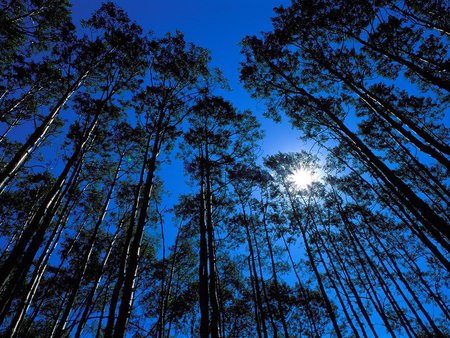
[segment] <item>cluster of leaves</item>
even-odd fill
[[[3,74],[0,84],[0,224],[0,334],[10,337],[150,336],[159,338],[176,336],[227,337],[313,337],[450,336],[450,309],[448,296],[450,239],[449,130],[445,123],[450,78],[448,53],[449,23],[444,14],[450,10],[438,1],[407,0],[403,1],[294,0],[290,6],[277,8],[273,31],[243,40],[242,80],[251,93],[267,101],[268,115],[278,120],[285,114],[306,139],[316,140],[326,161],[306,152],[270,155],[258,167],[260,126],[251,111],[238,111],[233,104],[214,94],[214,89],[224,84],[219,71],[210,69],[208,51],[186,42],[180,32],[159,38],[148,35],[112,2],[107,2],[77,28],[70,19],[70,2],[59,0],[0,1],[0,66]],[[190,189],[170,211],[163,207],[167,196],[158,170],[176,154],[183,159],[185,171],[173,180],[189,179]],[[292,175],[300,168],[319,172],[320,179],[301,189],[292,182]]]

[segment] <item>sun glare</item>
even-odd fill
[[[297,170],[292,174],[291,178],[293,182],[297,187],[297,188],[304,189],[314,181],[314,176],[312,172],[308,170],[302,168]]]

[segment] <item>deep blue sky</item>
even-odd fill
[[[258,116],[266,133],[266,137],[262,145],[264,155],[272,154],[279,151],[298,151],[303,144],[297,140],[299,132],[292,129],[286,120],[281,124],[276,124],[262,117],[265,107],[263,103],[252,99],[239,82],[239,63],[244,59],[240,52],[239,42],[247,35],[252,35],[271,30],[272,26],[270,18],[274,16],[273,8],[282,5],[289,5],[290,0],[149,0],[116,0],[115,3],[126,10],[131,18],[141,25],[145,31],[152,31],[155,36],[161,36],[168,32],[175,32],[177,29],[184,33],[187,41],[208,49],[213,57],[212,65],[221,69],[224,75],[229,81],[232,91],[228,93],[220,93],[233,103],[239,110],[250,109]],[[74,19],[86,18],[101,5],[101,0],[78,0],[73,2]]]

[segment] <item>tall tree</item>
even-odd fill
[[[419,67],[413,48],[425,51],[430,35],[439,45],[431,56],[441,66],[447,62],[442,50],[447,40],[434,32],[416,28],[416,24],[405,19],[393,24],[396,18],[390,15],[385,23],[386,13],[390,11],[389,5],[365,1],[355,5],[346,0],[335,2],[315,1],[294,1],[290,7],[277,9],[273,32],[267,33],[261,38],[249,37],[244,40],[244,51],[248,58],[241,71],[242,79],[255,96],[267,99],[270,114],[277,118],[278,110],[283,110],[291,119],[293,125],[303,130],[306,137],[314,137],[324,145],[337,139],[362,169],[370,173],[376,183],[374,187],[387,190],[394,204],[414,218],[411,231],[420,232],[419,237],[426,243],[429,237],[448,253],[450,235],[448,231],[449,215],[440,204],[449,205],[434,193],[442,194],[442,187],[436,187],[432,196],[428,191],[425,195],[422,186],[395,169],[406,159],[421,163],[421,167],[405,165],[402,169],[411,171],[410,177],[417,174],[424,175],[433,167],[434,172],[448,172],[448,130],[443,124],[439,126],[435,123],[446,107],[445,95],[438,89],[438,96],[410,95],[406,92],[419,88],[434,90],[434,85],[443,88],[448,73],[424,61]],[[408,157],[394,158],[386,152],[387,147],[376,147],[375,142],[394,145],[399,153],[398,144],[406,144],[402,151]],[[404,89],[386,85],[394,79],[403,79]],[[426,161],[414,154],[418,150],[430,156]],[[383,82],[372,81],[375,74],[381,77]],[[376,48],[371,45],[378,40],[380,44]],[[434,177],[445,180],[447,175]],[[368,37],[370,46],[364,42]],[[393,49],[402,55],[393,54]],[[401,66],[408,69],[403,73]],[[361,128],[356,131],[355,124]]]
[[[177,135],[179,127],[189,110],[189,106],[204,84],[210,81],[210,72],[207,65],[208,61],[208,55],[206,51],[191,44],[186,43],[182,34],[178,32],[175,36],[169,35],[152,43],[149,57],[150,63],[148,70],[151,80],[148,86],[134,96],[136,110],[145,118],[144,128],[146,132],[146,149],[142,169],[142,180],[138,186],[136,192],[132,215],[129,226],[129,241],[126,245],[123,258],[127,262],[122,266],[126,267],[124,271],[119,272],[123,277],[118,278],[116,293],[123,287],[117,322],[113,324],[114,320],[115,306],[109,308],[109,323],[105,332],[106,336],[122,337],[125,333],[133,301],[134,287],[138,265],[140,247],[147,217],[147,211],[152,193],[157,166],[157,158],[162,150],[169,149]]]
[[[142,58],[139,54],[145,51],[146,42],[141,38],[141,28],[135,24],[130,22],[125,12],[110,2],[104,4],[90,19],[85,22],[86,26],[93,29],[95,39],[90,40],[85,36],[80,40],[74,40],[69,46],[65,46],[64,51],[67,55],[62,54],[66,62],[74,58],[75,62],[65,65],[70,71],[65,82],[70,84],[61,89],[62,93],[52,107],[41,123],[29,136],[25,142],[5,166],[0,174],[0,191],[2,191],[27,159],[45,137],[47,133],[66,103],[72,96],[89,77],[97,78],[102,76],[108,82],[108,76],[121,78],[122,83],[111,86],[114,92],[126,85],[127,73],[136,72],[136,66],[143,67]],[[118,76],[111,72],[117,67],[122,74]],[[75,69],[76,73],[72,74]]]
[[[186,143],[190,147],[186,149],[193,159],[189,162],[189,170],[200,186],[198,197],[199,211],[200,255],[199,260],[199,292],[201,315],[201,322],[200,333],[202,337],[221,337],[221,317],[219,301],[217,261],[216,260],[216,244],[214,227],[213,204],[218,194],[215,190],[219,190],[228,183],[223,180],[224,171],[236,162],[251,159],[254,154],[251,149],[256,139],[260,136],[256,120],[249,111],[238,113],[230,103],[219,97],[208,96],[199,100],[193,109],[193,115],[189,118],[190,128],[185,137]]]

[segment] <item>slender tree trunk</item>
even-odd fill
[[[13,337],[20,333],[20,328],[27,312],[35,296],[41,280],[47,268],[49,259],[57,246],[59,242],[60,237],[64,230],[71,212],[75,205],[70,206],[71,201],[69,198],[63,207],[53,232],[37,262],[32,278],[17,310],[11,326],[8,331],[8,336]],[[75,170],[79,172],[81,169],[81,165],[78,166],[80,167]]]
[[[261,326],[259,318],[259,305],[257,299],[255,287],[255,278],[253,274],[250,255],[247,258],[248,265],[250,278],[250,282],[252,291],[253,305],[253,310],[255,317],[256,330],[257,332],[258,338],[262,338]]]
[[[167,315],[167,311],[169,304],[169,300],[171,296],[174,272],[178,257],[177,253],[178,249],[179,241],[180,234],[182,230],[181,228],[182,224],[180,222],[180,226],[178,229],[173,249],[172,258],[170,261],[171,266],[167,284],[166,292],[165,290],[164,295],[164,300],[163,298],[164,303],[163,310],[161,314],[164,318],[162,328],[163,329],[161,338],[165,338],[165,319]],[[169,328],[167,333],[167,337],[170,337],[170,331],[171,321],[169,324]]]
[[[291,208],[295,218],[295,221],[302,236],[305,247],[306,252],[315,276],[320,290],[325,303],[326,308],[329,316],[332,322],[336,335],[340,338],[342,338],[342,334],[334,311],[327,293],[324,286],[321,275],[318,270],[316,265],[311,247],[310,247],[305,228],[301,223],[299,216],[300,214],[297,208],[290,191],[289,192],[289,187],[286,182],[283,182]]]
[[[1,112],[0,119],[4,119],[9,115],[18,107],[30,97],[35,93],[32,93],[36,90],[36,86],[34,85],[28,89],[26,93],[25,93],[8,107],[7,107]],[[36,92],[40,90],[38,88],[38,90]],[[19,118],[16,119],[19,120]]]
[[[4,287],[2,291],[2,298],[0,316],[0,323],[3,321],[6,314],[16,293],[17,289],[21,281],[25,281],[26,275],[31,268],[35,256],[42,244],[44,239],[46,230],[49,226],[61,202],[63,197],[70,187],[78,180],[79,170],[74,170],[65,189],[56,192],[54,198],[49,202],[48,213],[44,216],[42,220],[34,218],[34,222],[32,221],[19,239],[1,269],[10,274],[2,276],[2,280]],[[33,236],[24,237],[25,231],[31,227],[37,227],[37,233]],[[29,243],[24,243],[25,238],[29,238],[30,243],[27,249],[26,246]],[[23,247],[22,253],[18,250]],[[41,225],[37,222],[42,221]],[[26,235],[33,235],[29,233]],[[17,257],[15,261],[13,259]]]
[[[258,332],[258,336],[262,335],[261,334],[261,326],[263,335],[264,333],[264,338],[268,338],[266,323],[265,312],[262,305],[261,294],[256,267],[255,256],[253,245],[250,232],[249,224],[249,220],[246,214],[244,203],[241,197],[239,197],[241,204],[243,216],[243,222],[245,227],[247,242],[249,249],[249,267],[251,268],[250,273],[253,277],[253,281],[255,292],[255,311],[256,321]]]
[[[111,299],[109,304],[107,324],[104,333],[104,337],[108,338],[112,337],[116,315],[116,309],[125,277],[125,273],[127,264],[127,259],[129,254],[130,246],[133,234],[135,221],[137,214],[141,196],[141,192],[144,181],[147,160],[150,149],[151,135],[149,135],[146,144],[143,161],[138,183],[135,192],[133,203],[133,205],[130,216],[130,220],[126,235],[119,267],[117,279],[112,292]]]
[[[282,239],[292,267],[292,269],[297,280],[299,288],[300,288],[300,293],[304,300],[308,298],[307,292],[306,294],[305,290],[306,290],[302,281],[300,277],[295,263],[292,256],[291,251],[288,245],[282,230],[280,230],[279,233]],[[309,321],[310,321],[310,325],[313,329],[313,332],[314,336],[319,336],[315,318],[310,305],[308,301],[307,303],[306,301],[305,306]]]
[[[200,248],[199,271],[199,290],[200,312],[200,338],[208,338],[210,325],[209,320],[209,304],[208,281],[208,252],[207,239],[206,220],[205,189],[204,184],[205,170],[204,166],[205,166],[202,150],[199,150],[200,156],[200,184],[199,205],[200,209],[199,216],[200,238]]]
[[[440,198],[448,205],[450,204],[450,191],[443,185],[441,181],[434,176],[427,167],[418,160],[406,147],[398,138],[394,136],[391,130],[388,130],[389,134],[395,141],[398,146],[403,150],[405,154],[416,167],[417,167],[424,184],[427,184],[436,194]],[[407,159],[404,158],[405,163],[408,163]]]
[[[136,230],[131,241],[129,254],[125,276],[119,312],[113,335],[114,338],[122,338],[125,334],[126,328],[131,312],[133,301],[134,290],[139,258],[141,242],[147,218],[147,211],[153,187],[153,181],[156,169],[156,161],[164,138],[163,131],[163,122],[164,114],[161,114],[155,134],[155,138],[147,168],[147,175],[143,190],[143,196],[136,225]]]
[[[11,123],[9,123],[7,128],[3,133],[0,138],[0,144],[3,143],[3,142],[10,131],[18,124],[19,118],[14,119]]]
[[[402,243],[398,243],[398,246],[395,247],[395,250],[401,255],[403,259],[417,278],[419,278],[420,282],[423,286],[427,293],[428,297],[434,300],[439,307],[446,318],[450,321],[450,309],[447,304],[445,300],[435,291],[430,286],[428,281],[424,279],[422,270],[417,264],[414,259],[411,258],[405,247],[403,247]],[[403,254],[398,249],[398,247],[401,247]]]
[[[106,216],[113,192],[117,183],[124,155],[122,152],[119,157],[118,165],[115,171],[114,177],[97,221],[94,227],[86,250],[76,277],[75,281],[71,290],[61,318],[57,327],[54,333],[54,337],[59,337],[63,335],[65,328],[67,324],[67,320],[71,311],[77,294],[87,269],[90,258],[94,249],[95,242],[101,226]]]
[[[90,69],[88,69],[73,83],[63,95],[52,109],[41,125],[33,132],[12,159],[5,167],[0,174],[0,194],[22,165],[28,158],[36,146],[47,133],[59,112],[72,95],[73,95],[90,73]]]
[[[375,168],[382,180],[393,187],[392,191],[397,195],[399,199],[405,201],[404,205],[410,210],[435,237],[439,237],[437,233],[441,234],[446,240],[450,240],[450,228],[447,223],[438,215],[400,179],[380,160],[372,152],[359,138],[348,129],[345,126],[338,118],[330,113],[329,116],[333,118],[341,131],[348,137],[349,145],[359,153],[364,156],[364,160],[368,166]]]
[[[450,170],[450,160],[443,156],[442,153],[450,155],[450,146],[437,140],[431,135],[430,135],[422,128],[408,118],[405,113],[398,110],[388,102],[371,92],[361,84],[357,84],[351,77],[351,75],[346,75],[337,71],[331,63],[324,61],[325,67],[345,84],[366,103],[368,107],[387,123],[394,128],[405,137],[419,149],[423,152],[428,154],[445,166]],[[402,124],[404,124],[423,139],[427,143],[424,143],[408,130],[404,128]],[[394,121],[394,118],[399,119]]]
[[[367,145],[343,123],[327,104],[306,91],[305,89],[300,87],[279,68],[272,62],[268,61],[269,66],[275,70],[282,77],[295,89],[295,93],[305,97],[312,105],[312,109],[318,109],[323,115],[317,117],[319,121],[323,122],[331,127],[337,136],[345,141],[354,152],[359,155],[361,162],[373,169],[377,176],[386,184],[391,187],[391,190],[404,205],[424,226],[433,236],[440,243],[450,240],[450,228],[445,220],[434,212],[407,184],[397,177],[391,169],[375,155]]]
[[[164,222],[163,217],[161,211],[157,211],[160,225],[162,248],[162,272],[158,303],[158,319],[156,325],[156,337],[160,338],[164,338],[165,324],[165,316],[166,308],[165,310],[166,300],[166,295],[165,297],[166,291],[166,264],[167,264],[166,259],[166,245],[164,227]],[[177,237],[178,240],[178,234]]]
[[[360,296],[353,282],[353,279],[350,274],[343,260],[342,261],[340,250],[336,246],[333,239],[332,234],[328,231],[328,239],[327,243],[331,244],[334,253],[333,255],[323,239],[322,240],[322,244],[324,248],[336,274],[338,274],[339,269],[335,266],[334,261],[337,261],[341,269],[346,277],[346,282],[355,298],[356,302],[374,337],[378,338],[378,335],[371,320],[366,308],[365,304],[363,304]],[[359,316],[354,309],[350,298],[347,292],[344,292],[348,303],[351,308],[352,312],[358,323],[364,336],[367,337],[364,327],[359,319]],[[341,284],[343,290],[345,290],[344,284]],[[341,279],[338,279],[340,282],[341,283]]]
[[[271,261],[271,265],[275,291],[277,296],[276,297],[277,305],[280,316],[281,322],[283,327],[283,331],[286,338],[289,338],[288,328],[283,308],[281,302],[279,298],[281,296],[279,288],[278,278],[276,269],[275,262],[272,245],[267,227],[266,221],[267,207],[267,202],[264,206],[263,217],[262,223],[264,230],[266,242],[268,247],[269,255]]]
[[[256,230],[254,226],[252,226],[253,239],[255,244],[256,253],[257,261],[258,261],[259,273],[261,277],[261,284],[263,292],[264,298],[268,311],[269,319],[272,327],[273,333],[273,337],[278,337],[278,329],[276,325],[274,320],[273,315],[275,312],[268,296],[268,294],[264,278],[263,269],[262,271],[263,266],[261,258],[261,255],[258,243],[256,236]]]
[[[96,332],[96,337],[101,337],[102,325],[105,311],[107,302],[106,294],[104,299],[102,307],[100,316],[99,321]]]
[[[106,267],[108,263],[112,250],[116,242],[118,236],[122,228],[125,221],[125,217],[123,217],[120,222],[108,248],[106,253],[102,261],[101,268],[97,274],[94,281],[93,286],[90,291],[86,298],[83,312],[75,333],[74,337],[79,338],[86,324],[90,314],[92,310],[92,305],[94,302],[94,297],[97,290],[99,286]]]
[[[212,197],[211,180],[209,156],[208,149],[208,145],[206,145],[205,156],[206,168],[205,172],[206,188],[206,220],[207,240],[209,264],[209,294],[211,309],[211,320],[210,322],[211,338],[220,338],[221,336],[220,327],[221,329],[220,320],[220,312],[218,296],[217,278],[218,278],[216,262],[216,253],[213,224],[212,215]]]
[[[21,330],[21,332],[25,337],[30,329],[32,324],[36,319],[40,311],[46,300],[50,297],[50,293],[55,292],[54,285],[55,285],[60,273],[63,269],[63,267],[79,239],[80,235],[84,228],[86,220],[80,227],[71,244],[67,250],[61,258],[61,260],[58,266],[46,288],[43,292],[38,304],[33,307],[33,311],[25,323],[23,323]]]
[[[328,250],[312,214],[309,213],[312,224],[314,228],[314,238],[313,242],[316,248],[317,253],[330,283],[332,287],[335,291],[336,296],[342,308],[345,317],[353,332],[356,337],[360,337],[359,333],[354,324],[352,319],[347,311],[347,307],[341,296],[336,280],[339,284],[342,290],[345,294],[345,288],[344,288],[340,277],[337,273],[334,265],[333,260],[329,254],[328,256]],[[329,263],[326,262],[322,253],[322,248],[326,252],[329,259]],[[335,273],[334,275],[329,271],[328,264],[331,266]],[[358,317],[356,317],[357,320],[361,328],[362,326]],[[309,205],[305,204],[305,208],[308,210]],[[353,309],[352,303],[349,303],[350,308]],[[320,218],[320,211],[316,211]],[[321,246],[318,244],[317,238],[320,242]],[[321,218],[322,224],[325,224]]]
[[[96,115],[88,128],[85,132],[83,141],[78,144],[73,154],[66,164],[64,169],[44,200],[40,208],[27,227],[4,263],[1,268],[0,279],[0,284],[3,285],[7,282],[13,284],[22,278],[30,268],[36,253],[41,245],[46,233],[63,197],[63,188],[70,171],[76,164],[79,159],[82,158],[86,150],[88,141],[89,141],[98,121],[98,115]]]
[[[360,264],[363,264],[371,269],[379,284],[392,306],[404,328],[405,332],[410,336],[412,335],[417,336],[414,331],[409,321],[405,316],[403,312],[400,308],[396,299],[393,295],[389,287],[384,278],[381,274],[378,267],[374,265],[371,258],[369,256],[366,251],[366,249],[355,235],[350,228],[351,226],[344,215],[340,213],[343,222],[345,226],[346,232],[355,249],[358,250],[357,256]],[[364,258],[359,255],[360,251],[364,257]],[[402,294],[403,298],[405,299],[403,292]]]
[[[394,196],[392,196],[392,192],[380,184],[381,192],[370,183],[346,161],[339,156],[334,156],[350,170],[365,184],[373,191],[378,199],[382,201],[391,212],[402,221],[405,226],[420,240],[448,271],[450,271],[450,263],[440,250],[427,236],[421,227],[420,228],[403,204]],[[354,200],[355,204],[359,201]]]
[[[413,298],[417,306],[424,315],[429,323],[433,330],[435,335],[439,337],[444,335],[437,326],[426,309],[424,307],[421,301],[406,279],[403,273],[400,268],[397,264],[395,258],[393,258],[391,253],[380,239],[376,232],[372,227],[370,223],[366,221],[366,225],[375,240],[378,244],[380,248],[384,251],[383,257],[381,255],[379,251],[370,240],[366,242],[371,248],[378,258],[379,262],[384,268],[390,276],[391,276],[384,262],[386,259],[382,258],[384,257],[388,257],[387,262],[390,262],[390,267],[391,265],[402,283],[408,291]],[[428,329],[423,323],[418,315],[415,310],[415,306],[410,305],[410,310],[414,313],[416,317],[418,322],[426,333],[431,336],[432,334]],[[402,287],[398,285],[395,276],[392,276],[392,280],[395,284],[400,292],[403,294]],[[408,297],[404,296],[405,300],[409,305]]]

